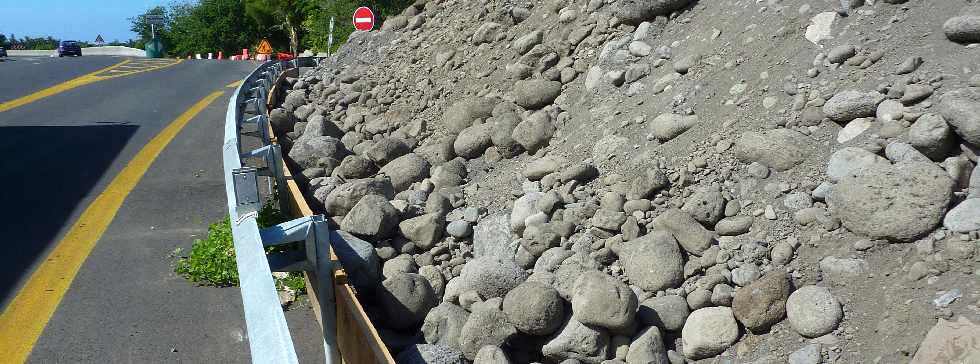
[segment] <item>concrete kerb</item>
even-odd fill
[[[104,46],[102,47],[91,47],[81,48],[82,55],[102,55],[117,56],[140,57],[145,57],[145,51],[140,49],[121,46]],[[56,56],[57,54],[55,50],[8,50],[8,56]]]

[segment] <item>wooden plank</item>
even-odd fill
[[[360,303],[354,291],[347,281],[347,276],[331,248],[330,256],[334,267],[334,286],[336,306],[336,335],[337,343],[343,362],[357,364],[365,363],[394,364],[394,360]],[[289,167],[280,159],[279,162],[283,165],[288,194],[289,212],[294,217],[310,216],[314,215],[300,188],[294,179]],[[318,297],[316,275],[304,273],[307,291],[318,324],[322,327],[322,319]],[[269,94],[269,106],[277,101],[277,95],[282,78],[280,78]],[[275,133],[270,124],[269,131],[275,144]],[[281,77],[285,77],[285,71]]]

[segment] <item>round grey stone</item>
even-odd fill
[[[843,316],[841,305],[827,288],[810,285],[801,288],[790,295],[786,303],[786,314],[790,324],[801,335],[807,337],[817,337],[829,333],[835,329]]]
[[[839,216],[844,226],[854,232],[874,238],[880,238],[898,241],[912,241],[928,233],[939,224],[951,200],[953,184],[948,175],[940,168],[930,163],[918,162],[906,162],[894,166],[878,164],[851,172],[838,183],[829,199],[829,205]]]
[[[563,324],[565,316],[565,303],[556,290],[550,286],[539,282],[527,281],[516,287],[505,296],[503,303],[503,310],[509,321],[520,331],[532,335],[547,335],[552,333]]]
[[[707,307],[692,312],[682,330],[682,343],[684,356],[693,360],[708,358],[719,354],[725,351],[738,339],[739,333],[738,325],[731,309],[727,307]]]
[[[424,320],[427,314],[432,307],[436,306],[437,302],[434,292],[428,281],[420,275],[408,273],[401,273],[392,276],[382,282],[381,297],[381,303],[387,315],[386,325],[397,330],[403,330],[411,327]]]

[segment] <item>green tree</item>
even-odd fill
[[[246,13],[263,29],[273,30],[280,29],[286,32],[289,38],[289,48],[291,53],[298,54],[300,43],[303,22],[316,8],[315,2],[310,0],[246,0]]]
[[[229,53],[236,53],[243,48],[248,48],[257,38],[256,24],[245,15],[245,7],[241,0],[202,0],[197,4],[180,4],[174,5],[170,8],[171,24],[169,30],[169,36],[173,44],[171,50],[178,55],[223,51]]]
[[[162,6],[158,6],[149,9],[146,13],[130,18],[131,26],[131,30],[139,36],[138,42],[139,44],[137,48],[143,48],[145,44],[151,40],[154,30],[164,47],[164,49],[170,49],[172,43],[169,34],[169,30],[172,24],[172,15],[170,10]],[[145,19],[145,15],[158,15],[162,16],[164,20],[164,24],[151,27],[151,26]]]

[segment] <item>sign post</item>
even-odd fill
[[[333,41],[333,37],[334,25],[335,17],[331,16],[329,24],[328,46],[327,52],[329,56],[332,49]]]
[[[164,19],[163,15],[157,14],[144,14],[145,21],[151,25],[151,40],[145,46],[145,50],[147,58],[157,58],[162,57],[164,51],[162,42],[156,37],[155,30],[155,25],[164,25]]]
[[[145,17],[146,22],[151,25],[151,38],[154,39],[156,38],[155,31],[155,25],[163,25],[164,19],[162,15],[156,14],[146,14]]]
[[[363,6],[356,9],[352,17],[352,21],[355,29],[362,31],[369,31],[373,29],[375,20],[374,12],[369,8]]]

